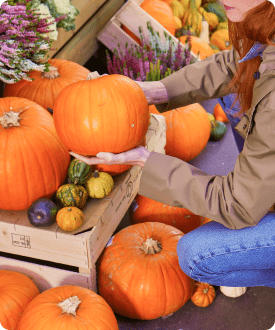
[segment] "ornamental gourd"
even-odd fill
[[[20,320],[17,330],[38,330],[47,329],[56,330],[61,329],[80,330],[90,330],[94,329],[99,330],[119,330],[116,318],[113,312],[104,299],[94,292],[86,288],[70,285],[65,285],[52,288],[45,291],[40,294],[30,303],[29,303]]]
[[[187,209],[175,207],[158,202],[146,197],[141,195],[137,195],[130,209],[130,216],[132,224],[147,222],[160,222],[169,225],[173,226],[181,231],[185,234],[197,228],[202,224],[203,220],[203,216],[196,215]]]
[[[0,99],[0,189],[1,193],[0,204],[0,209],[7,210],[22,210],[26,209],[36,200],[43,197],[47,198],[51,198],[58,188],[65,180],[67,176],[67,171],[70,161],[70,156],[69,151],[60,140],[56,132],[52,116],[42,107],[34,102],[26,99],[14,97],[6,97]]]
[[[58,96],[54,105],[53,116],[56,130],[62,142],[72,151],[81,155],[94,156],[100,152],[105,152],[120,153],[134,148],[142,142],[147,132],[149,124],[149,107],[145,96],[141,88],[131,79],[122,75],[114,74],[99,77],[95,79],[77,82],[70,85],[63,89]]]
[[[56,192],[55,197],[56,201],[60,203],[63,206],[70,206],[77,207],[81,209],[85,206],[88,197],[88,193],[87,191],[84,187],[80,185],[70,184],[65,184],[60,186]]]
[[[114,235],[100,257],[97,264],[97,275],[99,293],[111,307],[115,313],[134,319],[148,320],[153,319],[173,313],[183,306],[190,298],[194,288],[194,280],[188,277],[181,269],[179,265],[176,248],[179,240],[184,234],[179,230],[171,226],[156,222],[147,222],[129,226],[123,229]]]
[[[165,150],[166,154],[183,160],[187,162],[193,159],[200,154],[200,153],[205,147],[209,139],[211,131],[211,125],[206,111],[200,104],[196,103],[193,104],[162,113],[166,120],[166,143]]]
[[[18,272],[7,270],[0,270],[0,323],[4,329],[10,330],[17,329],[18,323],[27,305],[39,294],[39,290],[33,281],[28,277]]]
[[[29,75],[34,81],[21,80],[14,84],[6,84],[3,94],[4,97],[10,96],[26,98],[33,101],[46,109],[48,108],[52,109],[56,98],[63,88],[70,84],[80,80],[85,80],[90,71],[84,67],[74,62],[61,59],[49,59],[48,62],[50,65],[49,72],[42,72],[33,70]]]
[[[78,208],[76,207],[64,207],[59,210],[56,217],[56,221],[59,227],[65,231],[71,232],[72,231],[76,230],[82,226],[84,219],[84,215],[82,211]]]
[[[112,190],[114,185],[113,177],[109,174],[104,172],[100,172],[97,170],[95,170],[90,178],[86,183],[85,186],[90,197],[95,198],[103,198],[107,196]]]
[[[217,47],[222,51],[225,50],[229,50],[232,48],[232,44],[229,37],[229,33],[228,29],[221,29],[217,30],[212,34],[210,38],[210,42],[211,44],[216,46]]]

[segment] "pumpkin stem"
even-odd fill
[[[18,112],[8,111],[10,112],[5,112],[3,116],[1,117],[0,118],[0,124],[5,128],[13,127],[18,126],[20,126],[19,122],[21,119],[19,116],[22,111],[22,110]]]
[[[93,172],[93,177],[96,178],[100,177],[99,176],[99,174],[98,170],[95,170],[94,174]]]
[[[204,288],[203,291],[204,294],[207,294],[209,290],[209,288]]]
[[[97,78],[100,77],[99,73],[96,71],[92,72],[91,72],[87,75],[87,79],[85,80],[92,80]]]
[[[42,75],[42,77],[48,79],[55,79],[59,77],[60,77],[60,75],[57,68],[53,66],[50,66],[49,69],[51,71],[47,72],[43,72]]]
[[[57,304],[62,310],[62,313],[70,314],[74,316],[76,316],[76,311],[78,307],[81,302],[77,296],[72,296],[74,297],[70,297],[63,301]]]
[[[149,238],[142,244],[141,249],[147,254],[155,254],[161,252],[162,249],[161,244],[161,243],[156,240],[154,240],[151,238]]]

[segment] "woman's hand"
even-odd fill
[[[142,146],[139,146],[135,148],[128,151],[117,154],[106,152],[101,152],[96,155],[96,157],[87,157],[77,154],[73,152],[70,152],[71,155],[89,165],[101,164],[105,164],[110,165],[117,164],[138,165],[142,167],[143,167],[146,161],[150,154],[150,153],[146,148]]]

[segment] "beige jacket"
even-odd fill
[[[275,47],[268,45],[263,53],[263,59],[259,69],[260,78],[255,81],[252,105],[248,112],[243,116],[236,129],[245,139],[243,151],[239,154],[233,171],[224,176],[207,174],[185,162],[173,157],[152,152],[147,160],[143,169],[140,184],[139,194],[169,205],[186,208],[196,214],[204,216],[218,222],[231,229],[237,229],[256,225],[269,210],[275,201],[275,51]],[[167,90],[169,98],[168,104],[158,105],[158,110],[162,112],[190,104],[224,96],[237,91],[233,90],[226,94],[222,91],[232,78],[239,60],[238,54],[233,48],[213,55],[200,62],[185,67],[173,74],[162,80]]]

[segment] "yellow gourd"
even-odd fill
[[[174,16],[175,26],[176,30],[181,28],[182,26],[182,22],[180,18],[176,16]]]
[[[108,195],[111,191],[114,185],[114,182],[112,177],[110,174],[96,170],[92,175],[85,185],[87,190],[90,197],[95,198],[103,198]]]
[[[170,8],[172,9],[174,16],[175,16],[181,19],[183,16],[185,10],[184,7],[179,1],[176,0],[174,1],[170,4]]]
[[[193,29],[198,37],[199,36],[202,30],[202,16],[197,9],[193,9],[189,8],[189,9],[185,11],[182,20],[182,25],[187,28],[188,28],[188,26],[193,28]]]
[[[226,22],[220,22],[217,27],[217,31],[219,29],[228,29],[228,21],[224,21]]]
[[[216,14],[214,13],[208,12],[201,7],[198,10],[202,15],[207,22],[208,22],[209,26],[209,30],[212,31],[216,29],[219,23],[219,20]]]
[[[232,45],[229,39],[229,33],[227,29],[221,29],[216,31],[212,34],[212,35],[210,39],[210,43],[213,45],[217,46],[221,51],[226,50],[230,50],[232,46]]]

